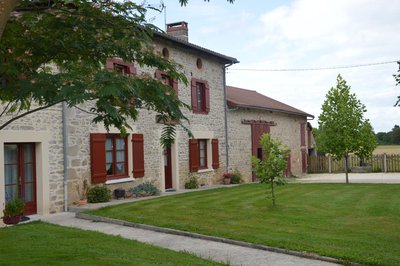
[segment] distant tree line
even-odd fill
[[[379,144],[384,145],[400,145],[400,129],[399,125],[395,125],[393,129],[391,131],[387,132],[379,132],[376,134]]]

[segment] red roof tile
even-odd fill
[[[268,97],[259,93],[255,91],[238,88],[237,87],[227,86],[227,101],[229,106],[234,107],[244,107],[254,109],[261,109],[265,110],[285,113],[292,114],[314,118],[314,116],[288,105]]]

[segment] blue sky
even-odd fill
[[[187,7],[181,7],[177,0],[164,0],[167,9],[167,23],[185,21],[189,23],[189,41],[209,49],[237,58],[241,62],[228,69],[227,80],[228,85],[254,90],[314,115],[315,119],[311,122],[313,126],[318,126],[317,122],[325,96],[329,89],[336,85],[336,77],[340,73],[350,86],[352,91],[366,106],[368,111],[365,115],[370,121],[376,132],[391,130],[395,124],[400,124],[400,107],[392,107],[400,93],[400,86],[396,87],[393,75],[400,68],[396,62],[365,67],[312,71],[282,72],[260,71],[242,71],[233,69],[293,69],[331,67],[396,61],[400,60],[400,0],[341,0],[329,1],[307,0],[279,1],[254,1],[236,0],[233,5],[223,0],[212,0],[208,3],[201,0],[189,0]],[[164,30],[164,13],[148,12],[148,20]],[[158,6],[162,2],[153,0],[146,3]]]

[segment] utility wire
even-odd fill
[[[352,68],[365,67],[379,65],[389,64],[393,63],[397,63],[400,61],[388,61],[384,62],[373,63],[363,64],[359,64],[343,66],[323,67],[306,68],[302,68],[274,69],[261,69],[241,68],[228,68],[229,71],[249,71],[270,72],[292,72],[309,71],[330,70],[339,69]]]

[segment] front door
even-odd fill
[[[24,215],[34,214],[37,212],[36,199],[36,182],[35,159],[35,147],[34,143],[21,143],[17,144],[4,144],[4,165],[5,187],[5,198],[6,202],[12,199],[19,197],[25,201],[25,208]]]
[[[163,154],[164,152],[164,166],[165,184],[165,189],[171,189],[172,187],[172,176],[171,157],[171,148],[169,147],[167,148],[165,148]]]

